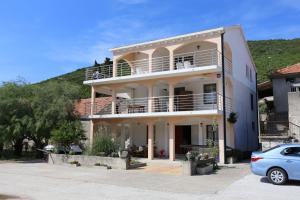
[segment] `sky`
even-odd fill
[[[72,0],[0,0],[0,82],[11,81],[22,78],[29,82],[34,83],[84,67],[92,65],[96,59],[100,63],[107,57],[112,57],[109,48],[130,44],[218,27],[238,24],[242,26],[248,40],[277,39],[291,39],[300,37],[300,0],[210,0],[206,1],[196,0]]]

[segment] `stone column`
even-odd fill
[[[169,122],[169,160],[174,161],[175,159],[175,126],[174,122],[170,121]]]
[[[174,51],[172,50],[170,50],[170,61],[169,59],[170,70],[174,70]]]
[[[152,56],[153,52],[150,52],[149,55],[149,62],[148,60],[149,64],[149,69],[148,67],[149,73],[152,73]]]
[[[94,86],[91,86],[91,102],[90,107],[91,105],[90,110],[90,114],[91,116],[94,115],[94,110],[95,112],[94,108],[95,110],[95,98],[96,94]]]
[[[218,135],[219,139],[218,143],[219,147],[219,162],[222,164],[226,163],[225,162],[224,155],[225,157],[224,146],[224,130],[223,121],[223,117],[221,116],[218,120]]]
[[[151,160],[153,159],[154,155],[154,127],[153,123],[148,123],[148,159]]]
[[[112,73],[113,77],[117,77],[117,59],[115,58],[113,58],[113,64]]]
[[[90,120],[90,125],[89,140],[89,145],[91,149],[93,144],[94,130],[94,124],[93,120]]]
[[[152,106],[153,108],[153,91],[152,84],[149,84],[148,87],[148,112],[151,113],[153,109]]]
[[[111,113],[114,114],[116,113],[116,89],[114,88],[112,88],[112,103],[111,106],[112,106],[111,110],[112,108]]]
[[[169,83],[169,112],[173,112],[174,110],[174,87],[173,83]]]

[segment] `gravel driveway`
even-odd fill
[[[273,200],[287,198],[293,200],[299,199],[300,191],[300,185],[298,181],[286,186],[275,186],[270,184],[263,178],[255,176],[250,173],[248,164],[238,164],[229,166],[225,166],[214,174],[203,176],[186,177],[182,176],[154,173],[140,169],[136,170],[123,171],[117,170],[109,170],[95,167],[91,168],[63,166],[49,165],[45,163],[2,163],[0,166],[0,199],[13,199],[4,196],[9,195],[17,196],[19,199],[54,200],[80,200],[84,199],[88,200],[111,199],[117,200],[122,199],[141,199],[145,200],[162,199],[187,199],[191,200],[196,199],[220,199],[224,200],[229,199],[256,199]]]

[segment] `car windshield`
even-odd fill
[[[271,148],[264,151],[262,152],[265,153],[271,151],[279,147],[280,147],[280,145],[276,145],[278,146],[275,146]]]

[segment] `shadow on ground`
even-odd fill
[[[300,186],[300,181],[297,181],[291,180],[287,182],[287,184],[281,186]],[[260,182],[268,184],[273,184],[269,182],[267,177],[262,177],[260,180]]]
[[[7,200],[20,199],[20,197],[11,195],[8,195],[0,194],[0,200]]]

